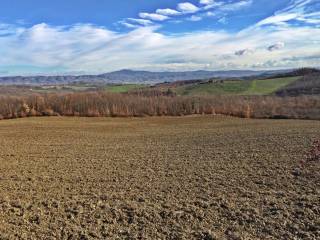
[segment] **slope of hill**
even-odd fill
[[[320,73],[315,73],[313,74],[307,75],[303,77],[298,80],[293,82],[277,91],[276,90],[276,95],[281,96],[288,96],[309,95],[320,95]]]
[[[175,91],[180,95],[269,95],[274,93],[279,89],[288,85],[298,80],[301,77],[287,77],[285,78],[280,78],[260,80],[231,80],[217,81],[181,86],[176,88]]]
[[[306,76],[316,74],[320,74],[320,70],[316,68],[300,68],[288,72],[278,73],[280,74],[275,74],[271,77],[275,78],[288,77],[302,76]]]

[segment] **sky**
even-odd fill
[[[33,0],[1,0],[0,7],[0,76],[17,75],[94,74],[126,69],[157,71],[227,70],[247,69],[254,70],[284,69],[302,67],[320,67],[320,0],[121,0],[57,0],[53,1]]]

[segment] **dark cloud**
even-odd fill
[[[267,48],[268,51],[274,51],[279,50],[285,46],[286,45],[282,42],[278,42],[278,43],[272,45]]]
[[[251,54],[254,52],[252,50],[248,49],[243,49],[238,51],[237,52],[236,50],[235,55],[240,56],[249,55],[247,54]]]

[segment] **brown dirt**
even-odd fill
[[[320,164],[314,163],[301,171],[294,170],[313,140],[320,135],[320,122],[314,121],[280,120],[250,120],[213,116],[193,116],[177,118],[112,119],[108,118],[32,118],[0,121],[0,239],[208,239],[320,239]]]

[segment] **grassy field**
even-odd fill
[[[320,121],[268,120],[255,120],[231,118],[219,116],[192,116],[188,117],[120,118],[30,118],[0,121],[0,239],[320,239],[319,219],[320,165],[309,165],[298,177],[292,174],[313,139],[320,136]]]
[[[261,80],[237,80],[233,81],[229,80],[226,80],[220,83],[216,83],[196,84],[190,86],[186,86],[178,87],[175,91],[180,95],[269,95],[273,93],[279,89],[286,86],[295,81],[299,79],[299,77],[289,77],[285,78],[281,78]]]
[[[138,84],[125,84],[121,85],[114,85],[106,86],[105,88],[107,92],[118,93],[125,93],[131,90],[134,90],[146,87],[146,85]]]

